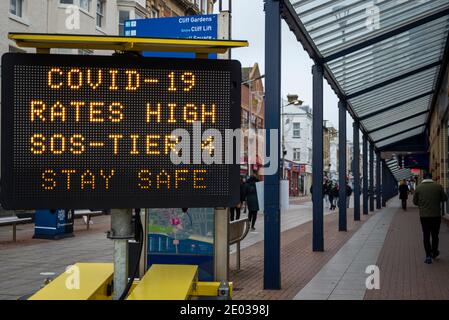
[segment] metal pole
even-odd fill
[[[114,251],[113,255],[114,265],[114,284],[113,299],[118,300],[126,288],[128,281],[128,240],[133,238],[132,209],[111,209],[111,230],[108,234],[108,238],[113,239],[114,241]]]
[[[346,213],[347,215],[346,204],[346,167],[347,163],[346,154],[346,102],[341,100],[340,100],[338,104],[339,112],[339,162],[339,231],[347,231],[347,220]]]
[[[315,64],[312,68],[313,80],[313,153],[312,164],[313,162],[312,173],[312,186],[313,216],[313,251],[324,251],[323,216],[323,191],[322,187],[323,179],[323,66]]]
[[[380,152],[376,152],[376,188],[377,186],[376,193],[376,209],[380,209],[382,208],[381,201],[381,188],[382,190],[381,182],[381,159]]]
[[[284,102],[282,98],[281,99],[281,133],[282,137],[281,142],[282,142],[281,153],[281,158],[282,156],[281,162],[281,166],[282,170],[281,175],[281,179],[284,180],[285,178],[285,153],[284,155],[285,149],[285,144],[284,127],[285,123],[284,122]]]
[[[388,182],[387,177],[386,165],[385,160],[382,160],[382,207],[386,207],[387,195]]]
[[[368,146],[367,137],[364,133],[363,138],[363,214],[366,215],[368,214]]]
[[[248,176],[251,176],[251,172],[250,155],[250,144],[251,128],[252,108],[252,100],[251,87],[252,81],[250,81],[248,82],[249,94],[249,99],[248,104],[249,108],[248,127],[248,137],[247,154],[248,174]]]
[[[370,142],[369,149],[369,198],[369,205],[370,211],[374,211],[374,145]]]
[[[281,79],[281,20],[280,1],[276,0],[265,0],[265,60],[266,82],[265,126],[267,131],[266,140],[266,150],[270,150],[270,144],[273,143],[278,147],[280,146],[280,138],[278,133],[276,141],[271,141],[270,130],[274,129],[279,133],[280,115]],[[280,198],[279,190],[280,184],[280,159],[278,150],[276,155],[277,165],[278,167],[275,174],[265,176],[264,191],[264,289],[281,289],[280,260]]]
[[[354,157],[353,164],[353,168],[352,168],[354,179],[353,191],[354,199],[354,220],[359,222],[360,218],[360,156],[359,133],[359,122],[354,120],[353,125],[353,140],[354,152],[353,159]]]

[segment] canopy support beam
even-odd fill
[[[274,173],[265,175],[264,202],[264,289],[277,290],[281,288],[280,259],[280,243],[281,225],[280,221],[281,217],[280,212],[280,173],[283,169],[280,168],[280,157],[277,147],[281,145],[278,133],[275,140],[271,140],[271,134],[267,134],[266,143],[266,150],[271,150],[269,145],[275,145],[276,154],[271,156],[276,156],[275,162],[277,167]],[[265,123],[267,132],[274,130],[279,133],[280,125],[280,118],[281,74],[281,31],[280,2],[277,0],[265,0],[265,57],[266,83]]]
[[[340,100],[338,104],[339,112],[339,160],[338,158],[339,183],[339,231],[347,231],[347,221],[346,198],[347,197],[346,190],[346,184],[347,186],[346,177],[347,176],[346,171],[347,162],[346,155],[346,101]]]

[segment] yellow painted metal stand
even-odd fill
[[[185,300],[195,297],[218,297],[220,282],[202,282],[198,281],[198,266],[194,265],[155,265],[151,267],[140,281],[135,281],[126,300]],[[29,298],[29,300],[112,300],[113,263],[76,263],[70,270],[70,272],[64,272],[36,293]],[[232,296],[232,283],[229,283],[230,289],[230,296]]]
[[[128,296],[127,300],[186,300],[192,293],[198,278],[198,266],[194,265],[153,265],[147,272],[137,286]]]
[[[176,52],[192,52],[196,53],[198,58],[207,58],[207,54],[212,53],[217,53],[221,54],[226,53],[229,48],[248,47],[248,41],[232,40],[212,40],[190,39],[153,38],[145,37],[131,37],[109,36],[84,35],[64,34],[14,33],[9,33],[8,38],[15,41],[19,47],[25,47],[36,48],[37,53],[50,53],[50,48],[67,48],[80,49],[103,50],[130,51],[134,51],[138,52],[143,51]]]
[[[113,279],[113,263],[76,263],[70,270],[70,272],[65,272],[60,275],[35,294],[28,299],[30,300],[111,300],[112,297],[110,293]]]

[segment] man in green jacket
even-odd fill
[[[448,200],[448,198],[441,185],[433,181],[430,173],[424,174],[424,179],[420,185],[416,189],[413,199],[413,203],[419,207],[419,211],[423,234],[424,240],[424,246],[426,253],[425,263],[430,264],[432,263],[432,259],[435,259],[439,254],[438,248],[439,238],[439,233],[441,221],[441,203]]]

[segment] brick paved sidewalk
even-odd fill
[[[341,247],[370,216],[362,216],[362,221],[358,222],[353,222],[353,209],[348,209],[348,232],[338,232],[338,212],[324,216],[325,244],[325,252],[312,252],[312,223],[308,222],[292,229],[286,231],[281,234],[281,290],[263,290],[263,241],[257,243],[243,250],[241,256],[241,271],[230,270],[230,280],[234,282],[234,287],[233,299],[292,299],[314,276],[334,255]],[[231,255],[231,266],[235,265],[235,256]]]
[[[29,223],[25,224],[21,224],[17,225],[17,242],[12,241],[12,226],[4,226],[0,227],[0,250],[10,248],[15,248],[42,243],[51,243],[59,240],[34,239],[32,238],[34,234],[34,223]],[[103,234],[110,229],[110,215],[93,216],[92,219],[93,223],[88,231],[82,218],[78,218],[74,220],[74,233],[75,237],[84,236],[99,233]]]
[[[440,233],[440,248],[441,256],[430,265],[424,263],[425,254],[422,241],[422,235],[418,211],[416,207],[411,207],[406,212],[398,208],[391,225],[378,259],[377,264],[380,269],[380,290],[374,290],[368,291],[365,295],[365,299],[449,299],[449,228],[446,224],[442,223]]]

